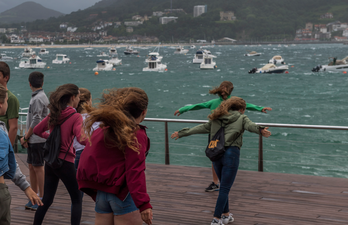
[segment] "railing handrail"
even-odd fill
[[[170,122],[177,123],[196,123],[200,124],[208,122],[208,120],[199,120],[177,119],[155,118],[145,118],[144,121],[153,122],[164,122],[165,124],[165,128],[164,126],[165,132],[165,164],[168,165],[170,164],[169,143],[168,123]],[[348,130],[348,126],[336,126],[318,125],[314,125],[294,124],[290,124],[270,123],[255,123],[258,125],[270,127],[287,128],[294,128],[315,129],[338,130]],[[258,171],[263,171],[263,140],[262,135],[259,135],[259,146],[258,167]],[[18,114],[21,116],[25,116],[28,114],[22,112]]]

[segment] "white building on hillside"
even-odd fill
[[[207,5],[196,5],[198,6],[194,6],[193,12],[193,16],[196,17],[200,16],[202,14],[207,12]]]
[[[342,36],[347,37],[348,37],[348,28],[346,28],[343,32]]]
[[[6,33],[6,28],[0,28],[0,33]]]
[[[160,24],[166,24],[172,21],[177,22],[175,21],[179,18],[177,17],[161,17],[159,18]]]

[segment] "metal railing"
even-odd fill
[[[170,164],[169,137],[168,126],[168,123],[189,123],[200,124],[208,122],[208,120],[192,120],[174,119],[152,118],[145,118],[144,121],[151,122],[160,122],[164,123],[164,131],[165,139],[164,143],[165,147],[165,164],[168,165]],[[292,124],[263,123],[257,123],[255,124],[268,127],[289,128],[312,129],[336,130],[348,130],[348,126],[336,126],[314,125]],[[264,168],[263,163],[264,162],[263,155],[263,139],[262,135],[259,135],[258,154],[258,171],[263,172]],[[20,113],[19,115],[21,116],[25,116],[28,114],[24,113]]]
[[[169,138],[168,127],[168,123],[195,123],[200,124],[208,122],[208,120],[193,120],[171,119],[167,119],[149,118],[145,118],[144,121],[155,122],[164,122],[165,124],[165,164],[168,165],[170,164],[169,151]],[[291,124],[264,123],[255,123],[258,125],[269,127],[288,128],[292,128],[313,129],[336,130],[348,130],[348,126],[335,126],[313,125]],[[262,135],[259,135],[258,164],[258,171],[263,172],[264,168],[263,163],[264,162],[263,155],[263,139]]]

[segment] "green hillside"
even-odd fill
[[[63,14],[57,11],[46,8],[39,4],[34,2],[25,2],[13,8],[8,10],[1,13],[0,14],[0,21],[3,23],[12,23],[27,22],[34,21],[38,19],[47,19],[51,17],[58,17],[65,14]]]
[[[346,0],[270,0],[246,0],[242,1],[232,0],[173,0],[173,9],[182,8],[188,14],[169,14],[165,16],[175,16],[179,17],[176,23],[171,23],[164,25],[160,25],[157,17],[153,17],[142,25],[134,28],[134,32],[130,34],[126,33],[124,25],[118,28],[111,27],[107,28],[108,34],[119,36],[135,35],[149,35],[159,37],[161,41],[180,40],[186,41],[190,39],[205,39],[210,40],[225,37],[231,37],[239,40],[256,39],[260,40],[293,39],[296,30],[304,27],[306,22],[311,22],[315,24],[324,24],[335,21],[348,22],[348,1]],[[59,31],[59,24],[67,22],[69,25],[78,27],[80,31],[88,32],[91,31],[91,24],[98,21],[105,21],[110,22],[130,20],[133,15],[146,15],[151,16],[153,11],[162,11],[170,8],[170,0],[104,0],[87,9],[82,10],[57,18],[51,18],[45,21],[42,20],[31,23],[21,24],[26,26],[28,30]],[[231,22],[221,22],[219,14],[220,11],[233,11],[238,20]],[[193,7],[196,5],[207,5],[208,12],[196,18],[193,17]],[[320,16],[328,12],[333,13],[334,19],[320,19]],[[90,14],[98,14],[91,19]]]

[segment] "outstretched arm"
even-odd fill
[[[174,115],[177,115],[178,116],[184,113],[185,112],[193,110],[197,110],[207,108],[211,109],[210,108],[214,100],[209,100],[211,101],[196,104],[192,105],[185,106],[175,111]]]
[[[272,108],[268,107],[263,107],[265,108],[262,108],[261,112],[266,113],[267,113],[267,109],[268,111],[272,111]]]

